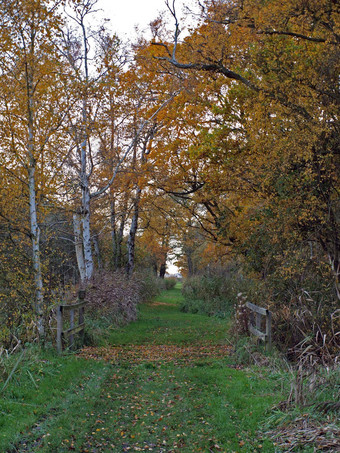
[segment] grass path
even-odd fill
[[[265,412],[277,398],[274,381],[268,377],[234,367],[230,346],[227,341],[228,327],[226,321],[198,315],[184,314],[177,308],[182,296],[179,287],[164,293],[153,302],[142,307],[140,319],[124,328],[110,330],[107,345],[98,348],[86,347],[77,357],[53,358],[49,360],[50,369],[59,364],[60,372],[42,379],[40,386],[46,385],[45,399],[39,405],[35,402],[38,395],[42,398],[40,389],[16,395],[25,424],[19,421],[12,394],[7,397],[7,410],[17,424],[15,432],[9,429],[10,417],[1,417],[4,408],[0,406],[0,433],[4,427],[7,436],[2,437],[3,446],[13,445],[2,450],[0,434],[0,451],[15,452],[124,452],[131,451],[176,452],[275,452],[272,442],[259,438],[256,433],[265,419]],[[68,365],[73,371],[73,378],[66,382],[65,369]]]

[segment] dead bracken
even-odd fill
[[[271,431],[264,433],[276,443],[278,447],[284,451],[300,451],[300,449],[304,447],[313,446],[315,452],[340,452],[340,447],[339,443],[340,435],[340,428],[334,424],[328,424],[311,421],[303,417],[294,420],[293,422],[276,430]]]

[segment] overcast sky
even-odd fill
[[[104,10],[106,18],[110,19],[113,31],[117,33],[122,39],[133,39],[135,36],[135,25],[138,25],[141,30],[148,30],[148,25],[152,20],[156,19],[160,12],[166,10],[165,1],[163,0],[98,0],[98,6]],[[189,6],[195,0],[176,0],[176,8],[180,18],[182,15],[183,5]]]

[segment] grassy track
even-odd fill
[[[34,380],[40,368],[41,376],[34,384],[28,373],[16,377],[22,384],[19,388],[14,380],[7,389],[0,405],[0,451],[9,452],[125,452],[130,451],[179,452],[275,452],[272,443],[258,437],[257,432],[266,416],[266,412],[278,398],[275,383],[267,375],[236,368],[226,339],[229,325],[224,321],[199,315],[182,314],[177,307],[181,297],[180,288],[165,292],[153,302],[142,307],[140,320],[122,329],[110,329],[108,345],[100,348],[87,348],[77,357],[50,357],[43,362],[37,361],[30,373]]]

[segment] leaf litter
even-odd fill
[[[192,361],[196,361],[199,359],[214,358],[224,358],[231,354],[231,346],[227,345],[219,345],[211,344],[191,345],[182,346],[173,344],[157,345],[152,344],[142,345],[113,346],[105,347],[86,347],[80,352],[79,357],[94,360],[103,360],[115,363],[125,361],[132,365],[147,361],[148,362],[157,362],[182,364],[185,365]]]

